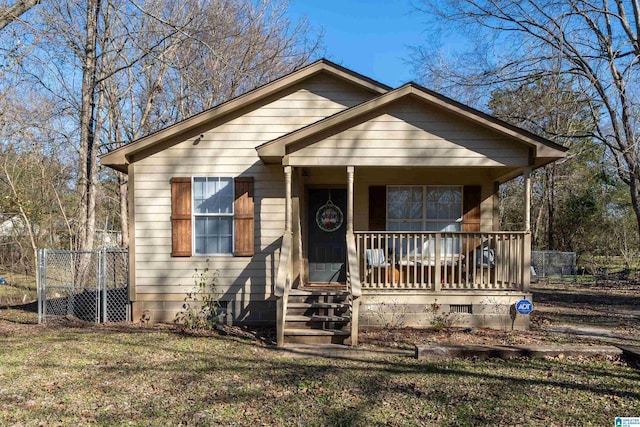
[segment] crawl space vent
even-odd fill
[[[450,313],[467,314],[472,314],[472,306],[471,304],[465,305],[467,304],[451,304],[450,307]]]

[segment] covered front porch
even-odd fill
[[[319,338],[330,337],[331,341],[356,344],[359,323],[380,327],[392,323],[389,319],[401,319],[403,326],[423,326],[436,316],[449,316],[455,323],[527,329],[527,320],[514,317],[511,308],[517,299],[529,297],[531,170],[563,157],[565,148],[413,84],[409,84],[257,147],[258,155],[264,163],[283,168],[285,189],[285,224],[274,293],[278,301],[278,345],[297,336]],[[501,232],[498,193],[500,184],[522,176],[524,226],[518,232]],[[327,285],[338,284],[341,288],[314,290],[304,286],[318,280]],[[318,194],[326,193],[326,203],[319,208],[314,200]],[[334,223],[322,225],[328,211]],[[335,197],[336,191],[343,191],[344,198]]]
[[[511,307],[514,302],[524,297],[529,298],[531,235],[527,230],[513,232],[479,230],[493,223],[498,184],[493,182],[476,185],[468,180],[445,178],[454,184],[446,186],[437,180],[433,188],[446,189],[442,194],[457,195],[450,204],[460,210],[445,228],[458,226],[459,231],[387,231],[393,220],[386,221],[376,218],[375,210],[389,212],[387,200],[392,189],[407,187],[423,188],[426,195],[435,176],[444,176],[439,169],[399,173],[399,168],[319,167],[299,167],[285,166],[285,227],[275,285],[275,294],[278,299],[278,341],[282,346],[292,338],[289,334],[340,334],[337,341],[333,335],[330,342],[356,344],[359,325],[371,327],[398,326],[419,327],[432,325],[436,316],[444,316],[454,325],[466,325],[524,329],[528,328],[528,318],[514,319]],[[343,202],[336,198],[335,205],[345,215],[337,229],[328,233],[340,237],[334,246],[345,249],[331,265],[337,265],[335,275],[321,284],[312,278],[314,242],[310,238],[317,208],[310,200],[310,194],[326,189],[327,193],[343,190],[346,196]],[[524,168],[523,215],[529,225],[530,168]],[[491,218],[482,219],[482,210],[491,213]],[[314,326],[306,332],[301,323]],[[311,341],[322,341],[317,336],[311,335]],[[376,195],[385,188],[385,196]],[[310,341],[310,336],[305,335],[304,343]],[[380,182],[390,182],[385,187]]]

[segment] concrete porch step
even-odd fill
[[[350,307],[348,303],[340,303],[334,302],[330,303],[318,302],[313,302],[309,303],[303,302],[289,302],[287,305],[288,308],[297,309],[304,309],[317,308],[321,309],[330,308],[346,308]]]
[[[346,336],[350,335],[350,331],[346,330],[330,329],[304,329],[290,328],[284,330],[284,335],[287,336]]]
[[[289,291],[289,296],[337,296],[342,297],[348,295],[348,293],[346,290],[320,289],[314,289],[294,288]]]
[[[348,322],[352,319],[347,316],[336,316],[314,315],[307,316],[303,315],[286,315],[286,321],[297,322],[307,322],[311,321],[324,322]]]
[[[310,288],[331,289],[346,290],[347,286],[346,284],[340,283],[307,283],[302,285],[302,288]]]

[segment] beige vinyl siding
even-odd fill
[[[389,106],[374,117],[304,147],[293,147],[288,155],[289,164],[295,166],[313,166],[322,164],[368,166],[466,166],[487,167],[526,166],[529,159],[529,148],[521,144],[515,144],[496,132],[414,102],[405,100]]]
[[[316,76],[305,83],[305,88],[290,91],[284,96],[204,133],[203,138],[190,139],[135,162],[135,268],[138,311],[149,310],[154,321],[171,320],[188,290],[194,286],[194,272],[207,267],[219,271],[218,284],[224,300],[231,300],[234,318],[252,316],[263,321],[260,313],[250,313],[255,302],[263,302],[262,309],[267,309],[279,256],[279,241],[284,230],[284,178],[282,166],[264,165],[257,156],[255,147],[267,141],[285,134],[368,99],[373,95],[349,87],[341,81],[324,76]],[[176,176],[254,176],[255,226],[255,242],[256,254],[252,257],[212,256],[171,258],[171,204],[170,179]]]

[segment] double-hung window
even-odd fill
[[[462,216],[462,186],[388,186],[387,203],[387,231],[460,231]]]
[[[233,179],[228,177],[193,177],[193,214],[195,254],[200,255],[223,254],[233,254],[234,192]]]
[[[387,186],[387,222],[386,227],[387,231],[410,232],[428,231],[437,232],[447,232],[460,231],[463,213],[462,186],[417,186]],[[445,254],[458,252],[460,246],[459,237],[447,237],[442,240],[441,252]],[[433,248],[424,248],[423,251],[428,251],[433,254]],[[408,251],[414,250],[409,247]]]

